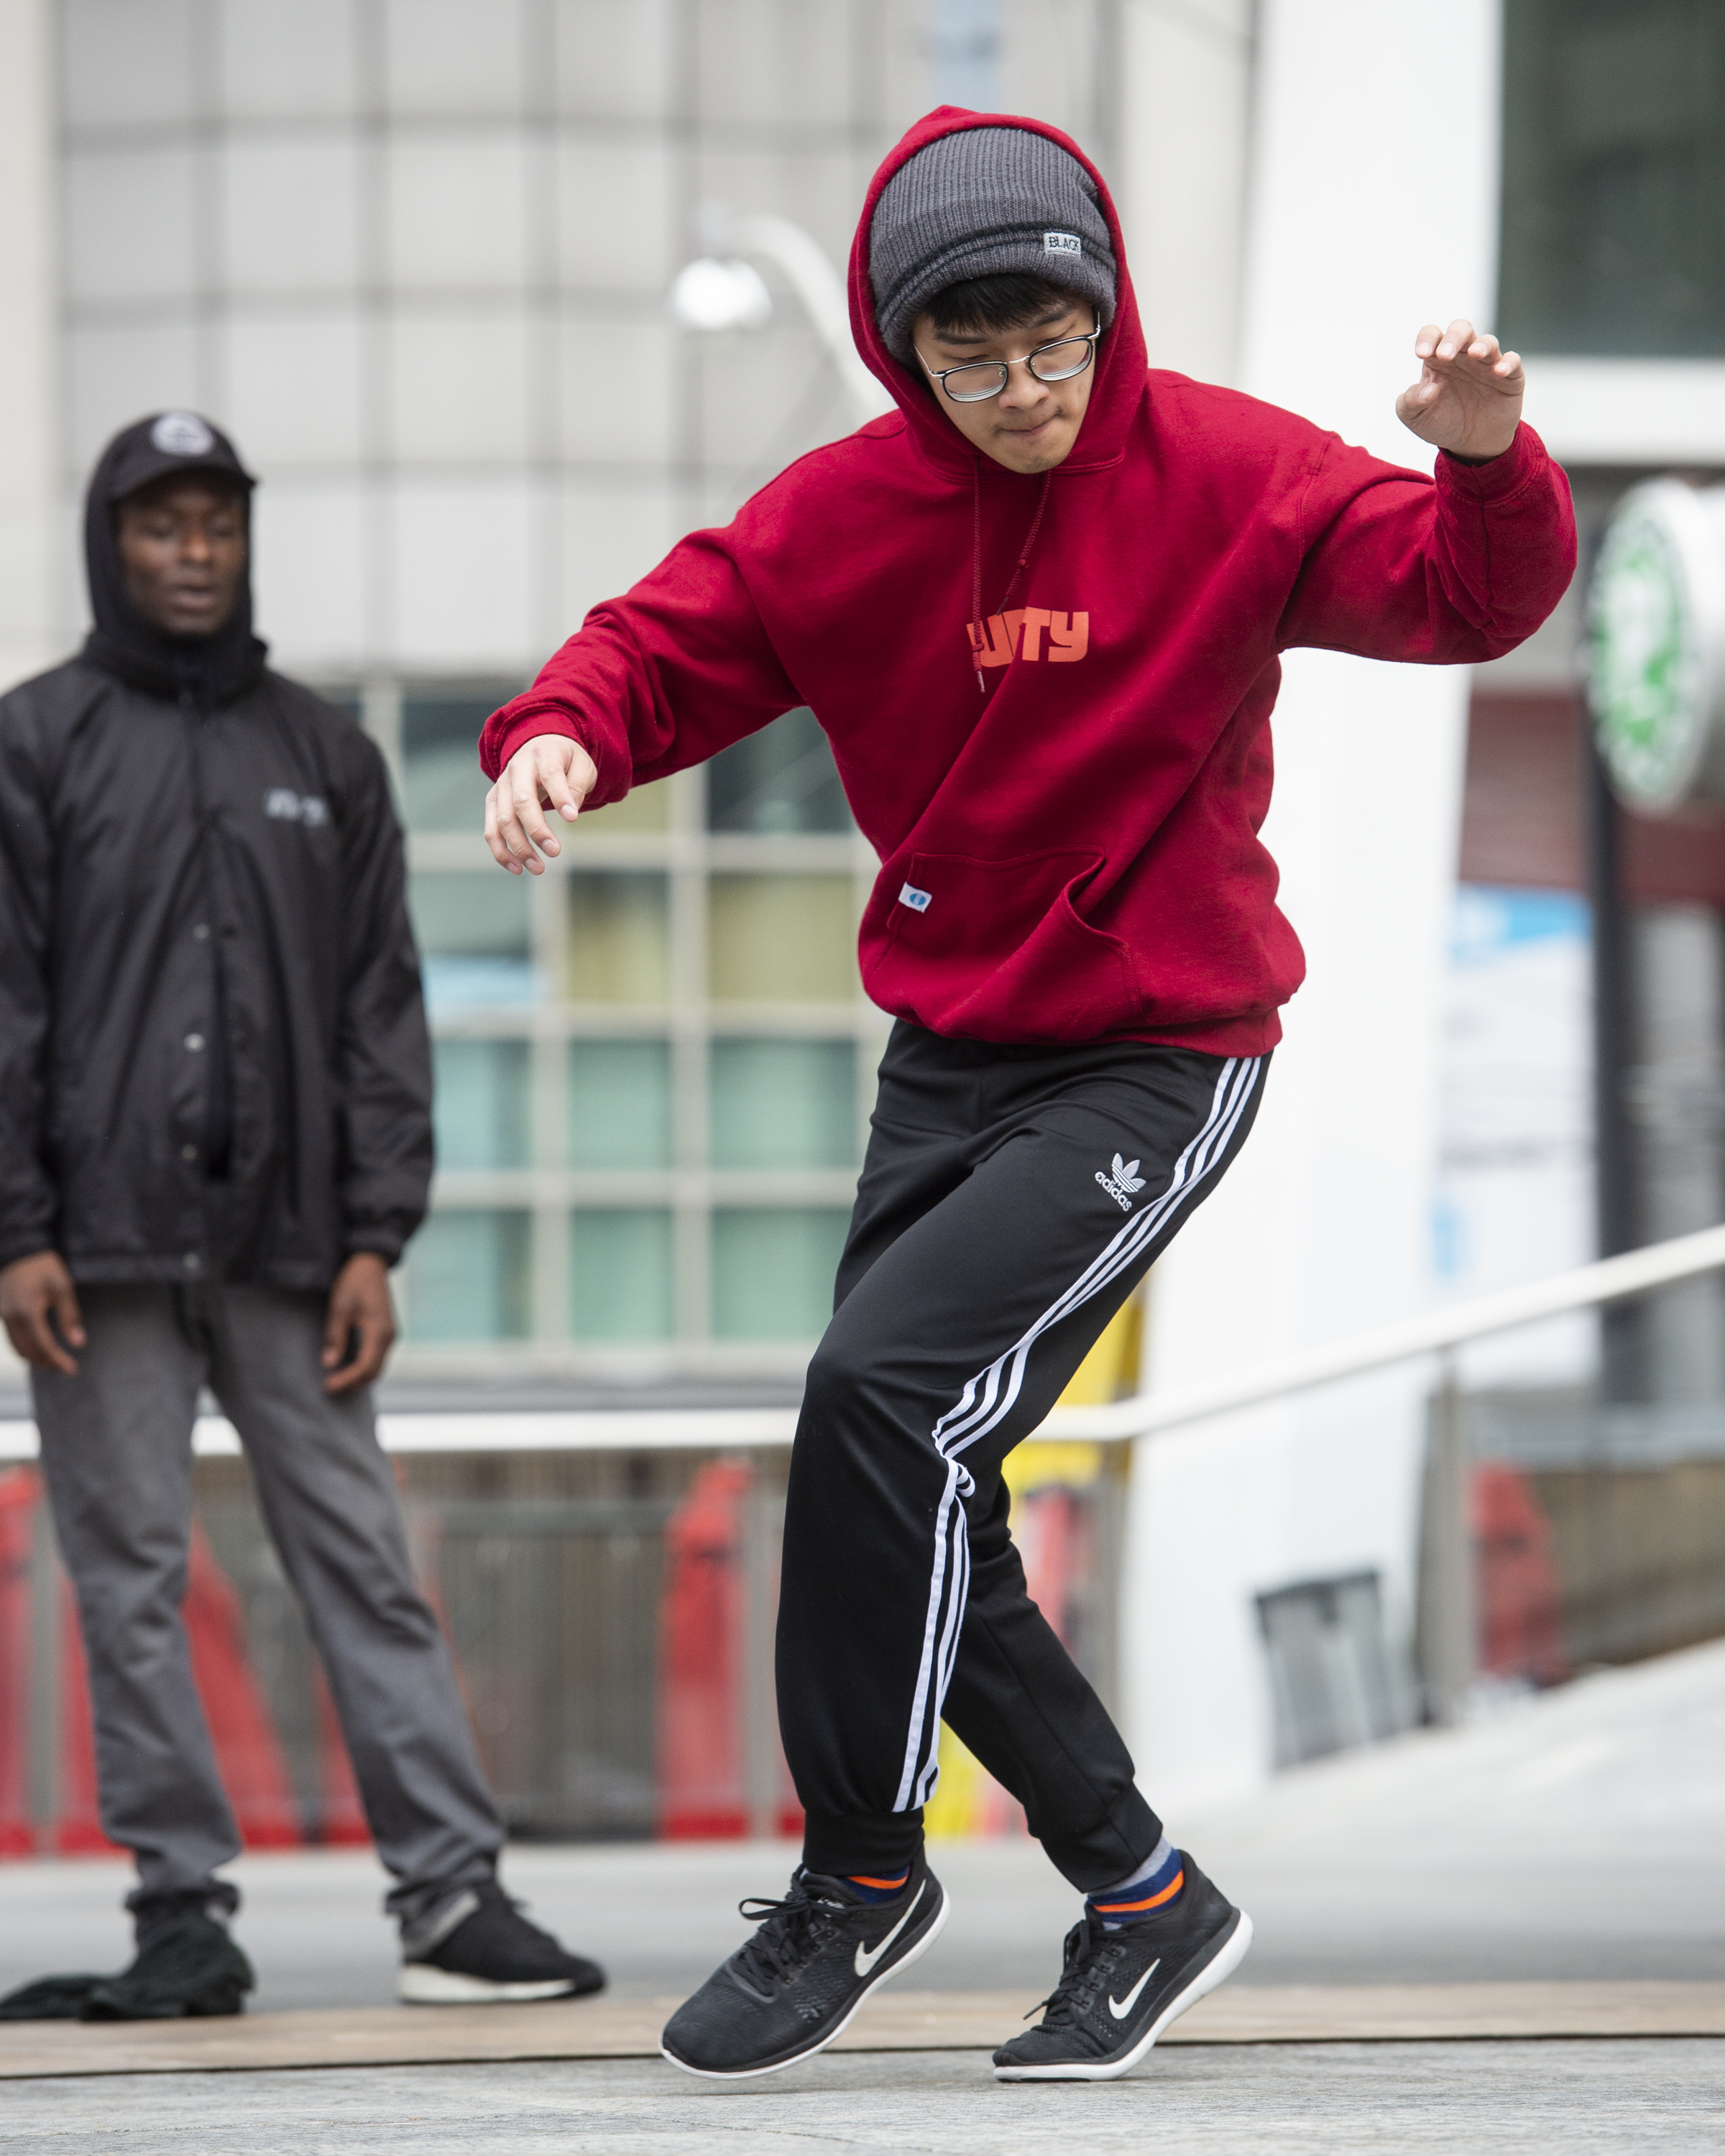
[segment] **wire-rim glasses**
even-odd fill
[[[1016,359],[1002,362],[977,362],[940,370],[931,367],[917,347],[918,361],[949,398],[962,404],[990,400],[1005,392],[1011,367],[1024,364],[1036,380],[1050,383],[1071,379],[1091,365],[1102,329],[1100,326],[1089,333],[1058,339]]]

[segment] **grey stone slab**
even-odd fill
[[[1065,2148],[1100,2156],[1153,2147],[1160,2156],[1263,2156],[1263,2151],[1479,2152],[1563,2150],[1598,2156],[1717,2148],[1725,2131],[1725,2041],[1276,2046],[1156,2052],[1136,2075],[1114,2085],[1002,2086],[978,2054],[831,2056],[757,2086],[707,2086],[647,2061],[13,2083],[0,2109],[0,2148],[48,2156],[110,2148],[144,2156],[380,2156],[459,2150],[468,2156],[709,2156],[718,2151],[891,2150],[925,2156],[1039,2156]]]

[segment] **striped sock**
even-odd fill
[[[1164,1835],[1151,1854],[1133,1873],[1111,1887],[1086,1897],[1086,1907],[1108,1932],[1137,1922],[1158,1910],[1166,1908],[1178,1899],[1185,1885],[1182,1856]]]
[[[904,1891],[910,1876],[910,1866],[896,1879],[863,1875],[842,1875],[864,1902],[875,1903],[893,1900]]]

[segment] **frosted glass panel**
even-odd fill
[[[710,900],[711,994],[716,1000],[850,1000],[858,994],[851,882],[845,876],[719,875],[711,878]]]
[[[713,1166],[723,1168],[839,1168],[854,1164],[857,1156],[855,1055],[849,1042],[754,1040],[716,1040],[711,1050],[711,1129]]]
[[[566,993],[574,1000],[658,1004],[670,999],[670,969],[667,885],[665,876],[650,872],[580,873],[568,875],[568,952]]]
[[[826,737],[811,710],[803,707],[787,712],[767,727],[723,750],[708,767],[708,823],[713,830],[762,834],[848,831],[853,824]]]
[[[717,1338],[813,1342],[823,1332],[831,1315],[833,1284],[850,1217],[841,1209],[725,1209],[714,1214],[712,1227],[712,1301],[714,1335]]]
[[[670,1077],[669,1046],[665,1041],[577,1041],[569,1049],[569,1165],[580,1169],[660,1169],[670,1165]]]
[[[434,1043],[436,1158],[439,1170],[508,1169],[529,1164],[528,1049],[525,1042],[446,1040]]]
[[[432,1216],[408,1246],[405,1301],[408,1337],[416,1343],[465,1342],[521,1337],[528,1332],[529,1215],[517,1211],[447,1211]]]
[[[572,1332],[577,1339],[591,1342],[644,1342],[666,1339],[672,1332],[671,1215],[662,1209],[583,1209],[572,1217]]]

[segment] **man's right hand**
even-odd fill
[[[486,796],[484,835],[495,860],[514,875],[544,873],[544,864],[538,855],[557,856],[561,843],[547,822],[542,803],[556,809],[566,820],[572,822],[598,779],[597,767],[585,750],[567,735],[547,734],[532,737],[514,753]]]
[[[46,1250],[14,1261],[0,1270],[0,1317],[13,1347],[25,1361],[36,1367],[75,1376],[78,1366],[67,1348],[81,1348],[87,1343],[74,1284],[59,1254]]]

